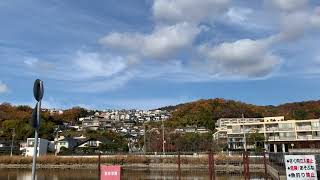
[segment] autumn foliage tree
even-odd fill
[[[14,137],[19,141],[25,140],[29,137],[33,137],[34,132],[32,128],[31,128],[29,124],[29,120],[31,117],[32,112],[32,108],[28,106],[14,106],[8,103],[2,103],[0,106],[0,139],[11,139],[12,134],[12,130],[14,127],[16,136]],[[77,118],[88,115],[88,111],[80,107],[76,107],[65,111],[67,113],[59,114],[50,114],[50,112],[46,111],[41,112],[40,137],[43,138],[52,139],[53,137],[54,128],[58,125],[64,122],[76,122]]]
[[[163,108],[172,112],[172,116],[170,120],[166,124],[167,126],[177,128],[175,127],[198,126],[203,126],[209,129],[214,130],[216,121],[220,118],[237,118],[242,117],[242,113],[246,117],[257,117],[280,116],[285,116],[285,119],[316,119],[320,117],[320,101],[311,101],[292,103],[283,104],[278,106],[260,106],[254,105],[232,100],[227,100],[219,98],[216,99],[200,100],[193,102],[177,105],[176,107],[172,106]]]

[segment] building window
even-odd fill
[[[280,132],[279,134],[281,139],[293,139],[295,135],[293,132]]]
[[[29,147],[33,147],[34,146],[34,142],[35,141],[32,140],[28,141],[28,145]]]
[[[280,129],[284,130],[288,130],[293,129],[293,124],[291,123],[280,123],[279,126]]]
[[[66,142],[60,142],[60,145],[66,145]]]
[[[312,127],[316,127],[319,128],[320,127],[320,123],[318,122],[312,122]]]

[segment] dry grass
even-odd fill
[[[145,164],[158,164],[162,163],[173,164],[177,163],[178,159],[177,156],[167,157],[153,157],[141,155],[115,155],[113,156],[105,157],[101,157],[101,163],[106,164],[132,164],[136,163]],[[52,156],[42,156],[37,158],[37,162],[40,164],[51,164],[55,165],[64,164],[94,164],[98,162],[98,157],[66,157]],[[0,164],[32,164],[32,157],[14,156],[12,157],[8,156],[0,156]],[[181,164],[208,164],[208,156],[185,156],[181,155]],[[238,163],[242,162],[242,156],[227,156],[219,154],[215,156],[215,161],[217,164],[232,163]]]
[[[66,157],[46,156],[42,156],[37,158],[37,163],[42,164],[52,164],[56,165],[63,164],[94,164],[98,162],[98,158],[96,157],[88,158],[87,156],[86,158],[82,157]],[[145,163],[145,164],[150,162],[150,159],[143,156],[123,156],[119,155],[119,156],[106,157],[102,157],[101,159],[101,163],[112,164],[116,164]],[[0,156],[0,164],[31,164],[32,162],[32,157],[14,156],[13,157],[7,156]]]
[[[32,163],[32,158],[30,157],[14,156],[13,157],[7,156],[0,156],[0,163],[3,164],[27,164]]]

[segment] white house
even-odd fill
[[[49,141],[45,139],[40,138],[38,139],[37,156],[46,155],[47,153],[48,148],[49,144]],[[27,143],[25,156],[33,156],[34,154],[34,138],[27,138]]]

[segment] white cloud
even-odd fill
[[[122,50],[126,50],[146,57],[155,58],[165,58],[170,56],[174,54],[181,49],[186,47],[191,46],[196,36],[201,32],[201,28],[197,27],[196,25],[184,22],[185,23],[181,23],[169,26],[157,26],[151,34],[125,33],[112,33],[102,38],[100,41],[103,45],[114,48]]]
[[[61,57],[52,64],[56,67],[54,71],[47,71],[44,74],[40,69],[32,70],[32,76],[40,76],[49,79],[58,80],[60,85],[55,87],[56,88],[74,92],[101,92],[114,90],[120,88],[130,80],[135,77],[134,68],[139,62],[139,60],[133,56],[125,56],[113,55],[113,54],[95,51],[88,51],[80,50],[69,56]],[[42,60],[35,58],[26,58],[24,64],[33,68],[42,63]]]
[[[209,45],[202,45],[199,49],[202,54],[204,54],[207,59],[207,64],[206,68],[213,74],[218,74],[219,76],[244,77],[254,78],[268,76],[281,62],[280,58],[272,54],[268,49],[272,43],[272,39],[270,38],[268,39],[258,40],[244,39],[238,40],[234,42],[226,42],[216,46],[212,47]]]
[[[40,61],[36,58],[30,57],[26,57],[28,58],[25,58],[24,62],[26,65],[32,67],[30,66],[35,66],[33,65],[37,63]]]
[[[315,27],[320,28],[320,7],[316,7],[314,12],[310,19],[310,21],[311,25]]]
[[[175,75],[183,73],[186,69],[187,67],[184,66],[180,60],[172,60],[168,61],[164,61],[166,62],[160,61],[154,61],[151,63],[145,64],[140,66],[139,68],[139,72],[142,72],[137,74],[137,78],[146,79],[161,78],[172,79],[171,77],[169,78],[168,77],[174,74]]]
[[[229,0],[197,0],[199,1],[191,0],[154,0],[153,9],[153,14],[156,20],[159,20],[169,22],[181,22],[185,21],[192,22],[199,22],[209,17],[213,17],[222,11],[226,9],[229,4]]]
[[[125,58],[121,56],[113,56],[109,54],[105,54],[94,52],[86,52],[78,51],[76,57],[73,61],[74,67],[78,72],[81,77],[109,77],[114,75],[125,70],[127,68],[128,64],[128,59]]]
[[[0,94],[3,93],[5,93],[9,91],[9,90],[8,86],[4,83],[0,81]]]
[[[313,11],[309,5],[308,0],[273,0],[265,2],[272,2],[273,6],[277,8],[276,14],[278,13],[280,21],[279,33],[277,37],[279,41],[290,41],[299,39],[303,36],[306,31],[313,27],[320,28],[320,7],[315,7]]]
[[[281,63],[281,59],[271,51],[271,45],[280,44],[284,41],[295,39],[301,36],[310,23],[316,26],[319,22],[317,13],[310,19],[306,12],[307,0],[270,0],[277,11],[273,17],[279,16],[280,18],[271,18],[267,15],[271,12],[260,12],[252,7],[229,7],[229,0],[154,0],[152,8],[154,19],[154,28],[150,33],[128,32],[113,32],[98,40],[104,46],[118,50],[113,53],[121,52],[119,56],[102,52],[88,52],[80,51],[70,57],[68,61],[53,62],[56,68],[54,72],[49,72],[48,76],[59,79],[72,81],[71,91],[94,92],[99,92],[113,90],[122,87],[132,79],[162,78],[175,79],[182,81],[196,81],[218,79],[227,79],[231,77],[259,78],[269,76]],[[242,39],[231,42],[226,42],[219,44],[207,44],[200,46],[200,58],[195,53],[195,40],[204,30],[200,25],[202,21],[206,23],[213,18],[219,18],[218,14],[224,12],[223,20],[249,28],[261,24],[265,25],[265,18],[268,22],[266,26],[273,27],[262,32],[253,31],[255,37],[268,33],[273,33],[278,29],[280,33],[268,39],[257,40],[247,39]],[[24,62],[26,66],[33,67],[39,66],[45,61],[34,58],[27,58]],[[234,35],[222,32],[221,38],[234,39],[246,35],[250,38],[250,33],[243,34],[239,31]],[[199,38],[200,41],[217,42],[208,36],[214,34],[210,32]],[[158,61],[152,65],[153,61],[144,61],[148,59],[168,59],[168,61]],[[218,32],[223,31],[218,25],[210,29]],[[273,26],[277,23],[282,27]],[[253,17],[260,14],[260,18]],[[175,57],[179,52],[184,52]],[[198,59],[195,64],[193,59]],[[217,35],[217,41],[221,41]],[[135,65],[138,61],[140,65]]]
[[[308,28],[309,24],[308,20],[310,18],[307,12],[301,11],[296,11],[298,12],[289,13],[285,15],[282,16],[281,23],[280,32],[278,36],[280,41],[283,41],[294,40],[298,38],[302,37],[306,29]]]
[[[112,47],[131,51],[138,51],[144,43],[144,35],[137,33],[125,33],[113,32],[102,38],[98,41],[104,45]]]
[[[24,61],[24,63],[27,67],[32,68],[39,70],[45,70],[43,71],[53,70],[55,67],[53,63],[33,57],[25,57],[23,63]]]
[[[242,24],[246,22],[247,20],[248,22],[248,16],[253,13],[253,10],[249,8],[242,8],[236,7],[232,7],[231,9],[230,7],[226,13],[226,17],[229,18],[227,19],[233,23],[238,24]]]
[[[281,9],[279,10],[290,11],[295,11],[299,9],[305,8],[307,6],[308,2],[308,0],[271,0],[270,2],[277,8]],[[270,0],[266,0],[268,1]]]
[[[32,69],[32,75],[37,75],[45,76],[48,78],[58,80],[75,81],[92,80],[98,78],[110,78],[115,76],[126,71],[128,67],[133,66],[138,63],[138,59],[133,56],[125,56],[115,55],[108,53],[101,52],[95,51],[88,51],[80,50],[71,55],[60,57],[55,61],[49,64],[55,67],[54,71],[47,71],[41,68]],[[32,68],[38,67],[39,64],[43,64],[42,60],[38,60],[37,58],[28,58],[28,61],[23,62]],[[34,59],[34,61],[30,61]]]
[[[69,88],[70,91],[77,92],[87,92],[91,93],[100,92],[105,92],[115,90],[120,88],[127,84],[129,81],[135,77],[135,71],[129,71],[119,74],[119,75],[108,78],[94,80],[89,82],[85,81],[74,82],[72,85],[73,86]]]
[[[275,37],[280,43],[282,42],[293,41],[301,38],[310,25],[310,20],[309,5],[308,0],[265,0],[265,3],[272,6],[273,10],[269,11],[270,16],[273,16],[273,21],[277,23],[273,25],[278,32],[278,33]]]

